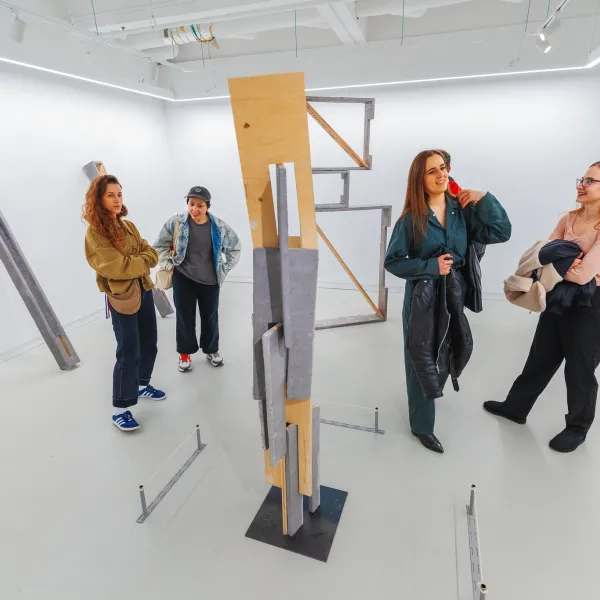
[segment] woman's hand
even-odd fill
[[[457,198],[462,208],[464,208],[471,203],[476,203],[480,201],[487,193],[479,191],[473,190],[463,190],[458,194]]]
[[[575,271],[579,266],[582,262],[583,253],[580,253],[578,257],[576,258],[571,266],[568,271],[568,273],[571,273]]]
[[[453,262],[451,254],[444,254],[438,258],[439,273],[443,276],[447,275],[450,273]]]

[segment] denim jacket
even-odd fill
[[[173,216],[165,223],[153,245],[159,256],[159,268],[171,262],[176,267],[182,263],[186,254],[189,237],[188,211]],[[239,262],[241,251],[241,244],[237,235],[224,221],[208,213],[211,223],[211,227],[213,247],[214,266],[219,286],[223,284],[227,275]],[[175,246],[176,251],[173,257],[169,256],[172,246],[176,219],[180,220],[178,234]]]

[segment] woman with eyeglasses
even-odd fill
[[[584,442],[594,419],[598,385],[594,372],[600,363],[600,290],[596,289],[592,297],[590,306],[573,305],[560,314],[542,311],[528,358],[521,375],[517,378],[504,402],[490,401],[483,403],[487,411],[520,424],[524,424],[537,399],[564,361],[568,411],[566,418],[566,428],[549,442],[550,447],[559,452],[571,452]],[[563,216],[551,235],[549,240],[566,240],[576,243],[583,253],[582,258],[576,258],[563,279],[583,287],[591,282],[600,283],[600,162],[595,162],[588,170],[584,177],[577,180],[577,201],[581,207]]]

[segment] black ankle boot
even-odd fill
[[[527,418],[517,417],[508,413],[504,407],[504,403],[496,401],[487,401],[483,403],[483,408],[487,411],[493,414],[507,419],[519,424],[525,424]]]
[[[577,449],[586,439],[586,434],[584,433],[574,431],[567,428],[552,439],[549,443],[550,448],[558,452],[565,453],[571,452]]]
[[[413,431],[413,435],[419,439],[423,446],[432,451],[438,453],[444,453],[444,448],[435,435],[431,434],[427,435],[423,434],[418,434]]]

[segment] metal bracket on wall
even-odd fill
[[[161,317],[165,318],[175,312],[165,292],[155,288],[153,291],[153,297],[155,306]],[[101,175],[106,175],[107,173],[105,166],[101,161],[92,161],[83,166],[83,169],[90,181]]]
[[[377,313],[366,315],[360,315],[323,320],[317,321],[316,326],[317,330],[371,323],[382,322],[387,321],[388,299],[388,290],[385,284],[385,269],[384,264],[387,248],[387,231],[391,224],[391,219],[392,205],[359,205],[343,207],[341,206],[334,206],[316,205],[316,212],[340,212],[374,210],[381,210],[380,250]],[[362,294],[366,294],[363,288],[353,279]]]
[[[379,269],[378,296],[378,302],[376,306],[363,287],[352,273],[339,254],[319,227],[319,234],[373,310],[373,314],[344,317],[317,321],[315,329],[324,329],[387,321],[388,291],[385,285],[385,275],[384,262],[387,249],[387,230],[391,225],[391,205],[376,205],[350,206],[350,171],[372,170],[372,157],[370,153],[370,143],[371,123],[375,115],[375,102],[374,98],[331,97],[309,96],[307,100],[309,113],[355,162],[359,166],[349,167],[320,167],[312,169],[313,174],[340,174],[344,183],[343,193],[339,203],[315,204],[316,212],[358,211],[367,210],[381,210],[380,260]],[[364,124],[363,157],[359,157],[349,146],[315,110],[310,103],[331,103],[364,104]]]
[[[340,174],[343,182],[343,191],[339,203],[323,204],[315,204],[316,209],[323,208],[330,208],[332,209],[345,207],[349,207],[350,185],[350,172],[348,169],[328,170],[316,168],[312,169],[313,175],[320,174]]]
[[[341,168],[321,168],[317,170],[320,172],[338,172],[344,170],[372,170],[372,157],[370,153],[371,122],[375,116],[375,98],[331,97],[307,96],[307,102],[312,103],[330,103],[353,104],[364,104],[364,124],[363,147],[363,159],[367,166],[363,167],[359,166],[355,167]]]
[[[24,255],[1,212],[0,213],[0,258],[38,328],[43,338],[61,370],[68,370],[78,364],[80,360]]]

